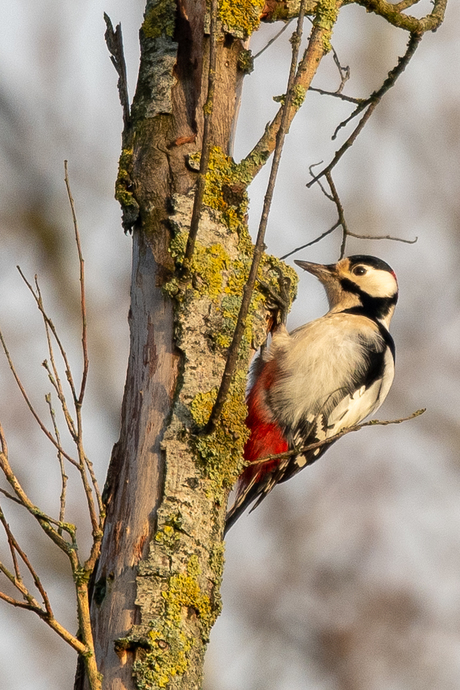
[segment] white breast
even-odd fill
[[[388,392],[394,376],[393,358],[389,350],[385,359],[384,376],[368,388],[357,388],[356,382],[363,379],[369,364],[368,349],[381,353],[388,348],[375,323],[365,317],[338,313],[331,313],[293,331],[290,335],[285,332],[274,336],[267,358],[277,360],[279,377],[270,390],[270,404],[279,420],[290,429],[294,429],[301,419],[314,419],[322,412],[327,422],[327,437],[342,429],[354,425],[380,407]]]

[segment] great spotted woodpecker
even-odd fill
[[[247,397],[248,413],[246,423],[251,433],[244,450],[244,458],[249,463],[238,481],[236,500],[227,515],[226,530],[230,528],[246,508],[255,501],[254,509],[277,484],[285,481],[319,458],[334,441],[298,455],[259,462],[261,458],[326,440],[343,430],[355,425],[377,410],[386,398],[394,377],[394,342],[388,330],[398,297],[398,286],[395,274],[387,263],[373,256],[355,255],[341,260],[332,266],[300,261],[294,263],[318,278],[326,290],[329,306],[327,314],[288,333],[284,325],[279,326],[272,335],[271,344],[257,357],[252,369],[253,382]]]

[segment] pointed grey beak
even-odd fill
[[[294,263],[306,271],[317,277],[321,282],[329,281],[336,271],[336,265],[325,265],[319,264],[303,261],[298,260],[294,260]]]

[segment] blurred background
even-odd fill
[[[460,6],[451,0],[443,27],[423,39],[410,66],[380,104],[362,134],[333,173],[352,232],[419,240],[414,244],[351,240],[346,253],[372,253],[391,263],[398,276],[401,296],[391,328],[397,345],[396,381],[378,418],[396,418],[427,406],[425,416],[401,425],[371,428],[343,438],[321,461],[275,490],[254,514],[244,516],[228,534],[223,594],[224,610],[211,635],[204,686],[208,690],[454,690],[460,687],[460,370],[458,353],[460,336],[458,229],[460,217]],[[142,20],[143,2],[18,0],[3,7],[0,33],[0,324],[20,375],[38,409],[46,417],[44,395],[51,387],[40,364],[47,356],[39,315],[15,267],[18,263],[29,279],[38,274],[46,305],[65,342],[77,378],[81,370],[78,271],[70,211],[64,185],[64,159],[68,159],[87,272],[91,368],[85,416],[86,447],[102,485],[111,450],[117,436],[128,349],[130,239],[122,234],[119,206],[113,198],[122,125],[114,72],[104,42],[103,11],[123,27],[130,93],[134,93],[138,62],[138,29]],[[330,141],[336,125],[350,114],[352,105],[311,92],[289,132],[266,239],[269,251],[279,256],[317,237],[336,222],[336,210],[317,186],[308,191],[309,165],[328,160],[352,128],[343,129],[337,141]],[[8,690],[62,690],[73,686],[75,654],[34,616],[0,603],[0,686]],[[408,36],[358,7],[344,7],[332,40],[342,63],[352,70],[344,93],[362,98],[378,87],[405,49]],[[0,415],[9,441],[11,461],[31,498],[48,512],[58,513],[60,481],[56,458],[31,421],[4,360],[0,362]],[[234,148],[237,161],[249,151],[278,107],[271,98],[285,91],[291,27],[256,60],[256,70],[246,78]],[[47,586],[59,621],[76,631],[75,611],[66,562],[14,505],[1,500],[7,517]],[[293,328],[324,313],[327,304],[320,284],[304,273],[288,325]],[[294,257],[321,262],[337,261],[341,238],[338,232]],[[250,228],[257,229],[268,170],[251,185]],[[331,56],[327,57],[313,85],[333,91],[340,82]],[[68,518],[79,522],[83,546],[86,527],[82,494],[69,495]],[[264,26],[253,39],[252,50],[257,53],[281,26]],[[0,555],[8,552],[3,538]]]

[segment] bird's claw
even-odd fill
[[[268,296],[267,307],[273,315],[270,331],[276,330],[279,325],[285,325],[287,321],[287,317],[290,309],[291,301],[290,297],[291,283],[291,279],[283,273],[279,267],[273,267],[278,275],[278,290],[274,289],[271,285],[263,281],[258,282],[260,287]]]

